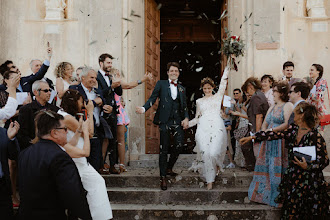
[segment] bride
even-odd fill
[[[215,87],[213,80],[207,77],[201,81],[201,87],[205,96],[197,100],[196,101],[196,113],[195,118],[189,121],[189,127],[195,126],[197,123],[197,130],[195,136],[196,144],[195,151],[197,152],[197,156],[190,169],[198,170],[202,177],[207,183],[207,189],[210,190],[215,179],[218,166],[221,170],[222,167],[227,147],[227,135],[225,126],[222,118],[221,117],[221,105],[224,93],[226,88],[229,69],[229,67],[226,67],[222,77],[218,92],[214,96],[212,92]]]

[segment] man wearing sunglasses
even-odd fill
[[[46,110],[36,114],[37,136],[39,140],[33,145],[20,153],[18,162],[19,166],[19,189],[21,197],[21,202],[19,210],[19,219],[46,219],[50,220],[67,219],[65,208],[74,218],[68,219],[92,219],[86,197],[76,165],[71,158],[65,151],[63,147],[67,144],[67,129],[65,126],[63,116],[51,111]],[[45,92],[41,90],[41,93]]]
[[[289,93],[289,99],[292,104],[293,102],[293,109],[300,103],[303,102],[305,102],[310,92],[310,88],[307,83],[303,82],[295,82],[291,87]],[[294,121],[294,111],[292,111],[292,112],[288,121],[288,123],[289,125],[293,123]]]
[[[35,100],[28,104],[22,107],[19,112],[18,120],[21,126],[20,131],[18,135],[18,139],[21,149],[24,149],[31,145],[31,140],[35,139],[35,128],[34,119],[37,112],[41,110],[51,110],[56,112],[60,109],[56,106],[48,103],[51,94],[51,90],[47,82],[42,80],[38,80],[33,83],[32,88],[33,95],[35,96]]]

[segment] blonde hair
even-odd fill
[[[65,67],[68,65],[72,65],[70,66],[74,69],[72,64],[68,62],[62,62],[58,64],[55,69],[54,73],[57,78],[59,77],[63,77],[63,74],[65,70]]]

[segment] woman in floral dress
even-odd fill
[[[325,103],[325,96],[326,98],[328,91],[327,92],[328,88],[327,82],[323,77],[322,79],[323,73],[323,68],[324,67],[319,64],[313,64],[310,69],[310,76],[313,80],[315,82],[313,87],[311,91],[310,92],[308,99],[307,97],[307,102],[317,107],[322,116],[323,115],[327,113],[327,111]],[[323,131],[324,127],[321,127],[321,131]]]
[[[279,132],[269,131],[261,131],[250,137],[242,138],[240,142],[243,144],[254,139],[258,142],[265,140],[285,139],[289,155],[289,165],[278,188],[280,193],[274,202],[283,204],[281,212],[282,216],[281,219],[329,219],[329,213],[330,198],[327,192],[327,183],[325,182],[322,170],[329,164],[329,159],[327,153],[325,140],[315,127],[317,125],[319,113],[316,107],[307,103],[300,103],[294,110],[295,115],[294,119],[295,123],[291,124],[288,129]],[[316,150],[316,160],[307,163],[305,159],[299,160],[294,156],[293,147],[303,147],[305,146],[315,146]]]
[[[279,194],[277,190],[283,175],[288,165],[288,158],[287,151],[284,146],[284,139],[280,140],[264,141],[260,143],[256,143],[255,145],[259,150],[257,154],[253,179],[249,187],[248,196],[251,201],[267,204],[271,206],[278,207],[282,205],[274,202],[274,200]],[[292,103],[288,102],[289,98],[288,94],[289,88],[288,83],[282,81],[274,85],[273,93],[275,105],[271,106],[268,111],[262,126],[261,130],[266,131],[270,130],[275,132],[284,130],[288,128],[288,121],[293,109]]]

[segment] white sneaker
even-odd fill
[[[228,169],[235,168],[235,165],[232,163],[231,163],[225,167]]]

